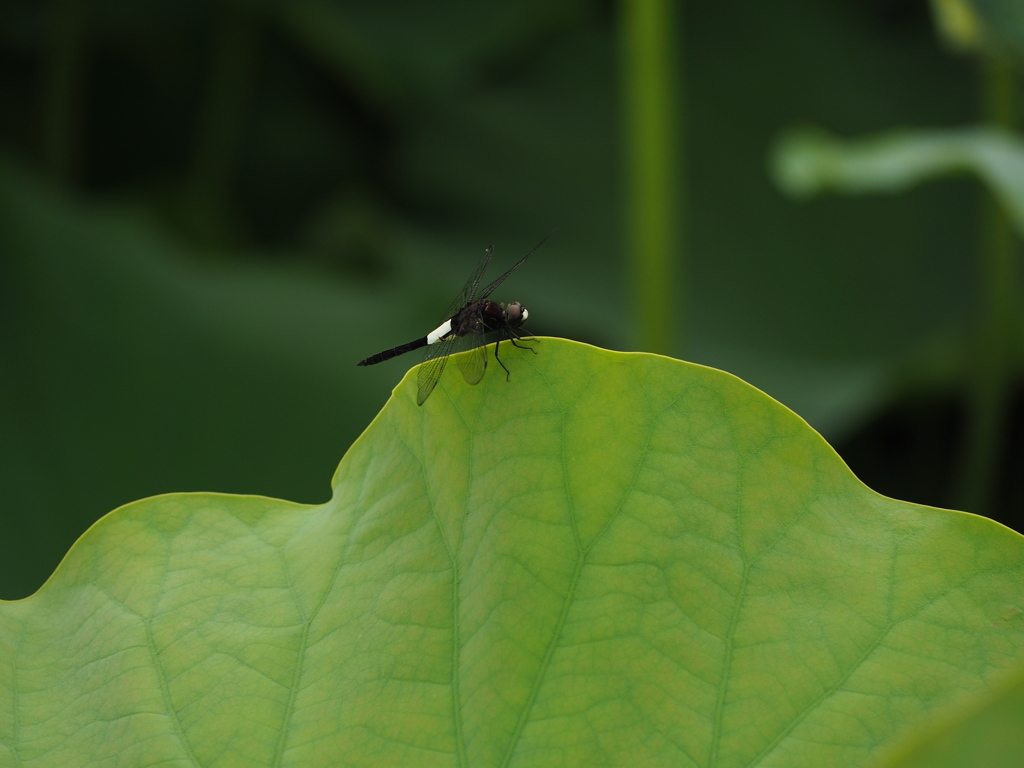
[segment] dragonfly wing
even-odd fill
[[[551,234],[550,232],[520,260],[492,282],[480,292],[476,299],[486,299],[518,268],[536,251],[541,247]]]
[[[493,245],[486,249],[483,257],[469,277],[463,288],[450,305],[441,321],[447,320],[455,316],[460,310],[473,301],[480,283],[493,254]]]
[[[466,382],[471,385],[477,385],[484,376],[487,364],[487,347],[485,343],[485,335],[483,323],[477,322],[471,330],[459,340],[463,342],[459,346],[463,350],[469,350],[465,353],[456,358],[460,369]]]
[[[458,337],[451,336],[428,346],[418,372],[417,381],[418,389],[417,404],[422,405],[433,391],[443,372],[449,355]]]

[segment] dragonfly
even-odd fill
[[[450,355],[459,352],[470,352],[457,358],[458,365],[466,382],[471,385],[479,383],[484,376],[488,360],[486,334],[498,333],[494,349],[495,358],[510,381],[510,372],[497,354],[501,340],[508,340],[515,347],[537,351],[518,342],[537,340],[522,336],[520,329],[529,317],[528,310],[518,300],[505,305],[490,300],[490,295],[546,241],[547,236],[520,260],[481,290],[479,286],[493,254],[493,246],[487,247],[482,258],[444,314],[443,322],[427,335],[363,359],[356,365],[361,366],[375,365],[421,347],[427,347],[417,377],[417,403],[422,406],[434,389],[443,372]]]

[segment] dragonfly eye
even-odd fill
[[[528,319],[528,311],[520,302],[512,302],[506,309],[506,317],[509,324],[516,327],[521,325]]]

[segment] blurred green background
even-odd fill
[[[971,330],[984,302],[979,273],[991,204],[981,186],[967,178],[945,179],[895,195],[793,201],[778,190],[768,170],[773,146],[784,128],[809,123],[848,137],[898,127],[954,127],[984,121],[985,62],[942,45],[926,2],[907,0],[803,0],[676,5],[565,0],[469,2],[113,0],[1,0],[0,33],[0,598],[22,597],[38,588],[84,529],[115,506],[158,493],[198,490],[261,494],[309,503],[325,501],[336,464],[416,358],[360,369],[356,360],[429,331],[487,245],[495,244],[494,274],[515,261],[555,226],[559,230],[495,298],[526,303],[533,334],[564,336],[616,349],[657,351],[731,371],[793,408],[825,436],[864,481],[887,496],[986,513],[1020,530],[1024,496],[1024,405],[1019,347],[1010,352],[995,449],[980,491],[967,480]]]

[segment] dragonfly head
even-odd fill
[[[519,302],[512,302],[507,307],[505,311],[507,322],[514,327],[519,327],[523,325],[528,318],[528,310]]]

